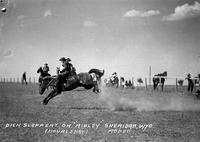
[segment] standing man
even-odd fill
[[[191,74],[189,73],[186,78],[188,81],[188,92],[192,92],[191,93],[193,92],[194,84],[191,78]]]
[[[26,74],[26,73],[25,71],[22,75],[22,84],[24,84],[24,81],[27,86]]]

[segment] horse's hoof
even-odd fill
[[[47,105],[47,103],[43,102],[43,105]]]
[[[47,104],[42,101],[41,103],[42,105],[46,105]]]
[[[43,101],[42,103],[43,105],[47,105],[49,103],[47,101]]]

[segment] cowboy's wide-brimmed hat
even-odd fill
[[[67,58],[63,57],[58,60],[60,61],[71,61],[71,59],[69,58],[65,59]]]

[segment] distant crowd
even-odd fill
[[[126,81],[124,77],[120,77],[120,79],[115,71],[114,73],[112,73],[110,77],[104,79],[104,81],[105,85],[110,87],[111,86],[119,87],[119,86],[123,88],[134,88],[134,82],[129,79],[127,80]],[[188,92],[193,92],[194,88],[195,85],[198,84],[200,85],[200,74],[197,75],[197,77],[192,78],[190,73],[188,74],[187,75],[185,79],[186,80],[188,81]],[[157,83],[156,86],[157,88],[157,85],[162,84],[160,85],[164,85],[165,80],[167,77],[167,72],[165,71],[164,73],[156,74],[153,78],[153,82],[154,84]],[[181,80],[177,80],[179,81],[177,82],[179,86],[182,86],[184,81],[184,79],[180,79]],[[144,83],[143,82],[143,81],[140,77],[138,80],[137,78],[137,83],[140,84]],[[155,80],[156,79],[158,80]]]

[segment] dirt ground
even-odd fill
[[[189,94],[183,91],[181,92],[170,91],[170,89],[163,92],[157,91],[138,89],[119,89],[102,87],[102,92],[99,94],[93,93],[92,90],[85,90],[81,88],[71,91],[62,93],[62,94],[50,100],[49,104],[45,106],[41,104],[41,102],[50,90],[43,95],[39,95],[36,84],[32,84],[24,85],[11,83],[4,84],[0,84],[0,141],[5,142],[152,142],[161,142],[165,141],[172,142],[200,142],[200,100],[197,100],[193,94]]]

